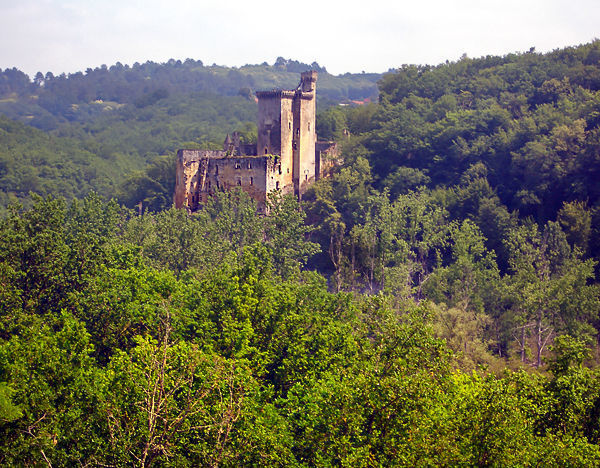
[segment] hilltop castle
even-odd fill
[[[217,190],[226,190],[239,187],[257,201],[260,207],[264,207],[269,192],[280,189],[283,194],[292,193],[299,198],[315,180],[322,176],[330,166],[330,162],[337,154],[337,146],[331,142],[317,142],[315,122],[316,108],[316,91],[317,71],[301,73],[301,82],[295,90],[278,90],[257,92],[258,106],[258,136],[256,145],[241,144],[238,134],[227,135],[223,150],[179,150],[177,154],[176,183],[174,199],[176,207],[194,211]]]

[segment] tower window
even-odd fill
[[[252,166],[250,162],[248,162],[247,167],[248,169],[252,169]]]
[[[300,128],[297,128],[296,133],[297,136],[300,136]]]
[[[238,161],[236,161],[235,165],[235,169],[240,169],[241,165],[240,167],[240,162]]]
[[[278,181],[276,181],[276,190],[280,189],[279,188],[280,182]]]
[[[250,177],[250,185],[253,185],[253,177]]]
[[[215,166],[215,175],[218,175],[219,171],[219,168],[217,163]]]
[[[268,154],[268,149],[269,148],[265,147],[264,152],[264,154]]]
[[[311,128],[310,123],[309,121],[308,123],[308,130],[309,132]]]
[[[237,185],[240,186],[241,186],[241,178],[238,178],[237,181]]]

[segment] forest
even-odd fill
[[[107,111],[91,109],[108,103],[97,94],[82,97],[77,112],[89,104],[89,115],[77,121],[57,112],[47,129],[25,118],[25,103],[49,98],[51,89],[38,83],[38,98],[7,97],[0,104],[0,181],[4,206],[0,223],[0,463],[13,466],[600,466],[600,182],[600,41],[543,54],[532,51],[500,57],[468,58],[433,66],[405,65],[378,78],[376,103],[319,102],[318,136],[338,141],[344,157],[330,177],[317,181],[301,201],[274,193],[264,217],[244,192],[220,192],[194,215],[172,208],[174,144],[218,145],[224,130],[239,128],[246,140],[254,139],[252,87],[235,94],[169,88],[136,102],[124,90],[121,106]],[[283,59],[270,68],[305,66]],[[97,89],[111,85],[112,66]],[[183,131],[196,120],[193,133]]]

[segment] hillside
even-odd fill
[[[239,128],[245,141],[255,139],[253,90],[230,87],[231,96],[204,90],[148,87],[133,96],[111,84],[112,70],[92,72],[108,95],[91,92],[66,108],[60,106],[74,97],[57,98],[54,112],[44,83],[33,100],[14,91],[2,103],[15,119],[49,119],[45,132],[4,116],[0,120],[0,180],[5,200],[22,199],[28,206],[0,215],[0,383],[0,462],[4,465],[107,466],[600,466],[600,41],[543,54],[529,53],[468,59],[432,66],[405,66],[379,79],[379,101],[365,105],[322,106],[316,120],[319,136],[339,140],[344,159],[330,177],[317,180],[300,200],[273,192],[267,217],[259,214],[255,203],[244,191],[219,191],[195,214],[169,207],[174,178],[172,150],[181,145],[220,145],[224,132]],[[26,196],[28,186],[43,194],[66,195],[70,200]],[[115,201],[84,193],[94,187]],[[295,62],[279,61],[279,67],[297,67]],[[147,211],[128,210],[141,202]],[[156,70],[174,70],[177,63]]]

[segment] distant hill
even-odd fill
[[[12,118],[20,120],[45,130],[53,129],[63,121],[87,121],[103,108],[93,105],[99,102],[113,102],[112,109],[126,103],[142,108],[168,96],[201,92],[224,96],[238,96],[250,99],[256,90],[276,88],[293,88],[298,84],[300,72],[311,69],[319,71],[318,100],[324,105],[353,100],[377,97],[377,81],[381,78],[381,74],[349,74],[334,76],[315,63],[311,65],[279,57],[274,64],[248,65],[236,68],[215,65],[205,66],[200,60],[171,60],[166,63],[147,62],[130,66],[118,63],[109,67],[105,65],[73,74],[55,76],[51,73],[39,73],[32,79],[17,69],[0,70],[0,112]]]

